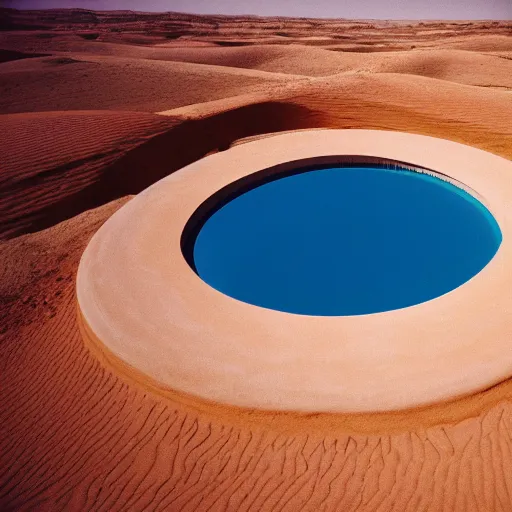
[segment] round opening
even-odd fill
[[[202,220],[192,241],[190,262],[199,276],[212,287],[236,299],[255,305],[290,313],[325,316],[357,315],[375,313],[407,307],[433,299],[458,287],[478,273],[493,257],[501,242],[501,232],[494,217],[475,197],[453,184],[431,175],[397,166],[356,164],[301,170],[294,174],[268,177],[266,183],[252,184],[252,188],[214,207]]]

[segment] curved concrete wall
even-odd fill
[[[237,406],[282,410],[347,412],[395,410],[446,400],[491,386],[512,374],[512,294],[512,235],[512,162],[474,148],[439,139],[402,133],[365,130],[324,130],[291,133],[256,141],[204,158],[151,186],[118,211],[93,237],[81,260],[77,280],[78,304],[86,342],[118,359],[127,374],[145,375],[153,385]],[[504,238],[496,256],[480,273],[460,287],[429,302],[395,311],[352,317],[313,317],[283,313],[242,303],[211,288],[192,271],[181,250],[182,233],[196,211],[214,195],[238,180],[253,179],[255,174],[268,169],[289,169],[290,161],[315,161],[336,158],[406,162],[409,166],[435,171],[465,186],[489,207],[499,224]]]

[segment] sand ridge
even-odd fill
[[[0,214],[2,218],[0,237],[12,237],[18,234],[43,228],[50,219],[55,223],[72,215],[73,209],[69,212],[70,202],[76,204],[77,196],[102,179],[106,168],[127,152],[173,125],[172,117],[165,119],[157,115],[126,112],[90,111],[79,111],[25,113],[0,116],[0,137],[2,144],[2,172],[0,178]]]

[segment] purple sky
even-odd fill
[[[118,9],[144,11],[176,11],[209,14],[246,14],[314,17],[334,17],[376,19],[495,19],[508,20],[512,19],[512,0],[0,0],[0,4],[9,7],[35,9],[73,7],[80,7],[99,10],[114,10]]]

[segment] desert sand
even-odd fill
[[[400,131],[450,139],[512,160],[512,39],[510,22],[390,22],[145,14],[75,10],[28,12],[0,9],[0,59],[0,114],[1,308],[0,337],[0,509],[5,510],[272,510],[415,511],[419,510],[504,511],[512,509],[512,379],[456,401],[401,411],[353,414],[276,412],[226,406],[179,393],[161,393],[128,367],[118,368],[107,351],[87,349],[79,330],[75,281],[79,260],[91,237],[124,203],[160,179],[206,155],[280,132],[319,128],[355,128]]]

